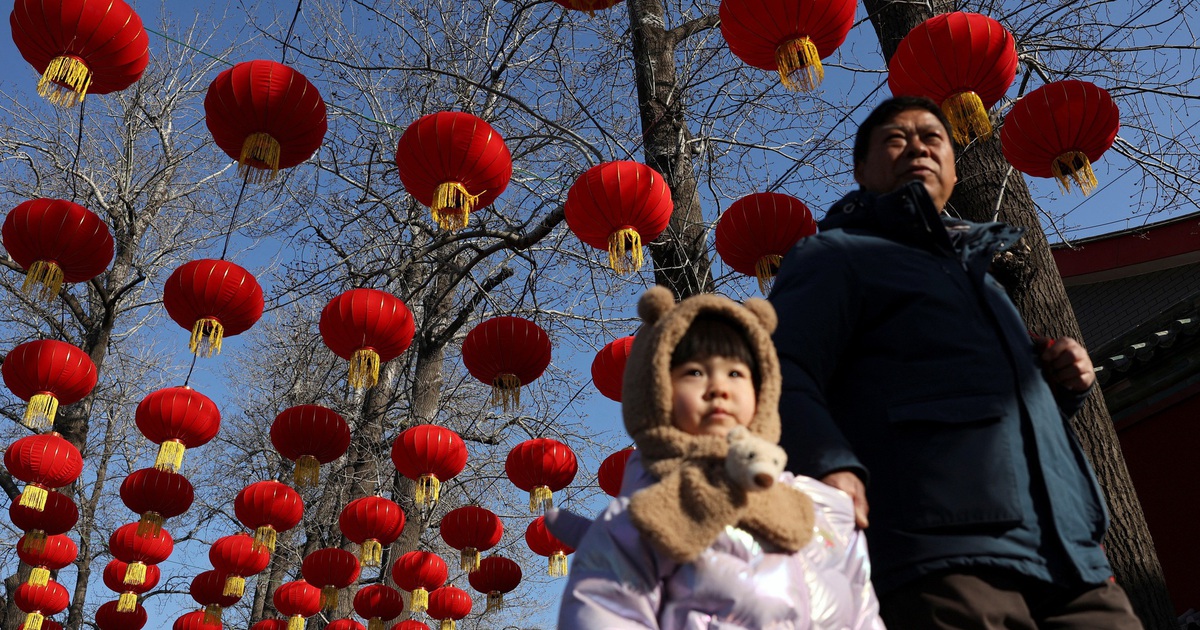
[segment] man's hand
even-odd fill
[[[1088,354],[1081,344],[1069,337],[1062,337],[1049,342],[1041,352],[1040,358],[1047,381],[1073,392],[1083,392],[1093,385],[1095,374],[1093,365]]]
[[[869,507],[865,494],[865,487],[861,479],[854,473],[850,471],[841,471],[827,474],[821,481],[848,494],[853,501],[855,516],[855,524],[860,530],[869,527],[868,517]]]

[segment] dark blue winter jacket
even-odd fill
[[[818,235],[804,239],[786,256],[770,297],[781,321],[775,336],[783,370],[782,441],[794,472],[818,478],[838,470],[853,470],[867,481],[871,525],[867,530],[876,589],[883,593],[930,571],[970,564],[1010,568],[1034,577],[1065,584],[1100,583],[1112,574],[1100,544],[1108,519],[1094,475],[1066,421],[1084,397],[1059,391],[1059,399],[1044,379],[1029,332],[1002,287],[986,272],[994,253],[1014,243],[1021,231],[999,223],[943,222],[919,181],[887,195],[853,192],[829,210]]]

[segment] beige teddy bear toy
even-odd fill
[[[786,465],[787,459],[786,452],[779,446],[755,435],[746,428],[741,426],[731,429],[727,435],[728,449],[725,465],[728,476],[748,492],[769,489],[774,483]]]

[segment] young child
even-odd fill
[[[637,308],[644,324],[633,343],[624,379],[623,414],[625,425],[638,448],[627,465],[621,494],[586,532],[576,552],[560,611],[558,627],[569,630],[626,628],[681,629],[882,629],[870,580],[865,540],[855,528],[852,503],[845,494],[814,480],[782,472],[772,486],[749,488],[726,472],[727,434],[736,427],[744,427],[768,449],[774,449],[781,429],[777,408],[781,384],[778,360],[770,336],[776,325],[775,312],[766,300],[748,299],[744,306],[715,295],[694,296],[676,305],[669,291],[656,286],[642,297]]]

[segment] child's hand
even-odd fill
[[[850,471],[838,471],[824,476],[821,481],[848,494],[853,502],[856,526],[860,529],[866,529],[869,525],[868,517],[869,507],[865,494],[865,487],[861,479],[854,473]]]

